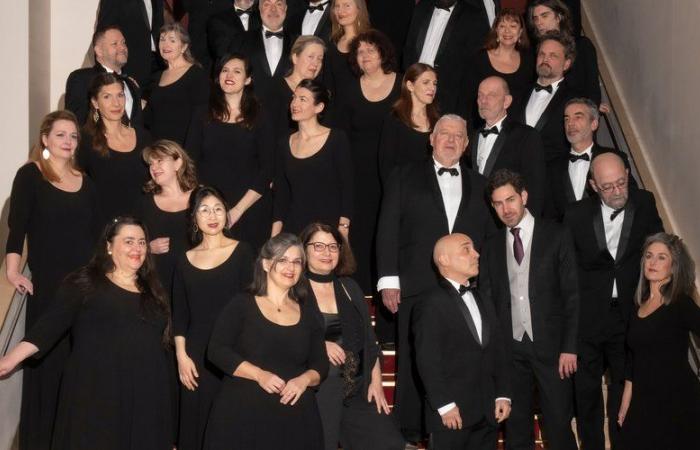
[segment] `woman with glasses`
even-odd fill
[[[336,450],[340,441],[342,448],[347,449],[380,450],[403,449],[405,444],[395,423],[389,415],[390,410],[383,391],[381,375],[380,353],[363,293],[358,284],[349,276],[354,270],[354,260],[352,252],[336,228],[320,223],[313,223],[306,227],[300,235],[306,254],[306,276],[311,287],[308,306],[324,330],[325,347],[330,366],[328,378],[321,384],[316,395],[323,423],[325,450]]]
[[[207,355],[210,361],[226,375],[215,401],[208,421],[205,445],[206,450],[262,449],[323,450],[323,432],[315,397],[309,387],[316,386],[325,378],[328,368],[323,338],[323,329],[312,313],[302,305],[308,300],[308,289],[302,277],[306,260],[300,241],[292,234],[282,233],[270,239],[262,248],[255,264],[251,292],[238,295],[224,308],[216,322],[209,344]]]
[[[173,331],[179,376],[181,383],[179,433],[178,448],[182,450],[201,449],[207,419],[212,403],[221,383],[222,372],[206,361],[205,354],[207,343],[216,319],[224,306],[236,295],[244,290],[252,281],[253,253],[248,244],[228,238],[224,233],[227,221],[227,206],[221,194],[215,189],[208,187],[200,187],[191,195],[189,214],[192,249],[181,255],[176,265],[173,283]]]

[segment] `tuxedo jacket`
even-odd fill
[[[469,310],[460,295],[446,279],[440,278],[439,285],[422,295],[412,311],[411,324],[414,337],[416,364],[427,402],[425,410],[426,426],[428,432],[445,431],[438,409],[452,402],[456,403],[459,409],[464,428],[472,426],[484,419],[489,423],[495,425],[494,415],[495,399],[500,397],[511,398],[507,366],[510,359],[509,347],[505,345],[494,307],[490,299],[474,291],[474,295],[482,321],[482,338],[480,342]]]
[[[502,127],[485,164],[483,175],[487,178],[497,170],[505,168],[518,172],[525,178],[528,195],[528,208],[535,217],[539,217],[543,212],[545,200],[546,180],[546,168],[542,141],[538,132],[531,127],[520,123],[508,117],[504,121]],[[475,130],[470,137],[469,143],[466,154],[469,166],[474,170],[478,170],[477,158],[478,156],[479,130]]]
[[[573,241],[569,230],[563,226],[551,221],[535,218],[530,254],[530,264],[528,293],[529,297],[534,349],[539,358],[553,362],[558,361],[560,353],[576,353],[580,298],[576,258]],[[487,241],[482,251],[480,262],[479,291],[493,300],[502,325],[504,334],[512,338],[511,296],[507,258],[507,237],[508,229],[504,228]]]
[[[581,200],[569,206],[564,217],[564,223],[571,230],[577,255],[579,278],[581,293],[581,310],[579,330],[580,336],[586,338],[598,336],[601,332],[602,321],[610,307],[614,280],[617,281],[618,300],[624,316],[628,317],[633,308],[633,297],[639,278],[642,247],[647,236],[663,231],[663,225],[657,210],[653,193],[640,189],[630,189],[628,201],[625,207],[624,219],[616,257],[612,257],[607,247],[603,220],[610,220],[602,215],[600,198],[592,196]]]
[[[285,27],[289,29],[292,36],[300,36],[302,33],[302,26],[303,20],[306,14],[309,3],[308,1],[303,1],[303,7],[298,8],[294,11],[290,11],[288,15]],[[332,8],[331,2],[325,7],[325,8],[321,18],[315,30],[314,35],[322,39],[328,44],[330,41],[332,24],[330,15]]]
[[[68,76],[66,84],[65,97],[65,108],[75,114],[79,122],[80,126],[84,125],[88,115],[90,101],[88,92],[91,84],[94,77],[101,73],[106,73],[106,69],[100,64],[96,63],[93,67],[77,69]],[[137,126],[143,126],[143,116],[141,106],[141,89],[129,76],[125,80],[133,99],[133,104],[130,119],[131,124]]]
[[[545,211],[545,216],[561,222],[567,207],[571,204],[576,202],[574,190],[569,173],[569,154],[565,154],[550,162],[547,168],[547,174],[549,182],[549,196]],[[629,180],[630,188],[635,189],[638,187],[636,180],[632,177],[629,161],[627,154],[614,149],[600,146],[594,143],[592,150],[592,159],[603,153],[614,153],[622,158],[628,170],[630,170]],[[582,198],[593,197],[598,197],[588,182],[590,178],[590,171],[589,173]]]
[[[402,296],[412,296],[435,286],[438,281],[432,263],[433,248],[438,239],[450,233],[448,222],[432,158],[426,161],[411,163],[394,168],[385,185],[377,231],[377,262],[378,276],[399,276]],[[486,178],[461,165],[462,197],[452,232],[467,234],[473,241],[479,250],[487,235],[496,229],[484,196]]]
[[[136,80],[143,89],[147,89],[151,80],[154,62],[151,47],[151,39],[153,39],[157,54],[160,32],[160,28],[164,25],[163,8],[163,0],[151,0],[152,6],[152,28],[149,24],[146,10],[143,0],[100,0],[98,12],[97,26],[118,25],[124,35],[129,51],[128,61],[124,68],[125,72]]]
[[[464,75],[471,56],[483,45],[484,40],[490,29],[482,0],[457,0],[442,37],[434,62],[440,84],[437,95],[441,113],[454,113],[464,115],[467,110],[466,95],[462,95]],[[419,61],[432,16],[436,0],[422,0],[415,7],[403,51],[403,65],[404,71],[411,65]],[[497,10],[500,2],[496,1]]]
[[[577,92],[572,89],[565,78],[561,83],[559,87],[537,122],[534,127],[540,134],[542,140],[546,163],[564,155],[568,154],[570,146],[566,138],[564,124],[564,114],[565,106],[567,101],[578,96]],[[526,95],[521,103],[512,107],[511,110],[515,119],[524,124],[526,123],[526,107],[533,92],[533,88]]]
[[[230,6],[225,10],[211,16],[207,22],[207,37],[209,52],[215,63],[225,54],[241,52],[246,32],[241,21],[234,8]],[[251,12],[249,20],[249,30],[259,30],[261,26],[261,21],[257,2],[251,8]]]
[[[280,78],[285,76],[291,67],[290,54],[290,50],[293,38],[286,28],[284,31],[283,50],[279,62],[274,73],[271,73],[267,59],[263,40],[264,38],[260,27],[256,29],[251,28],[246,32],[242,46],[241,52],[249,58],[252,70],[256,95],[263,101],[272,85],[272,81],[273,77]]]

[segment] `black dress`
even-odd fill
[[[293,91],[289,86],[284,77],[273,77],[270,81],[268,88],[263,92],[256,91],[256,95],[259,99],[263,110],[271,128],[275,138],[279,138],[287,136],[298,128],[296,122],[291,120],[290,110],[290,106],[293,95]]]
[[[91,180],[84,175],[81,188],[75,192],[64,191],[45,180],[35,163],[31,162],[21,167],[17,172],[12,188],[8,221],[9,231],[6,247],[6,253],[22,254],[25,235],[27,239],[27,262],[31,271],[34,294],[28,296],[26,305],[26,329],[30,329],[55,301],[55,293],[62,280],[66,275],[89,261],[95,241],[95,212],[97,205],[96,192]],[[52,352],[40,361],[34,360],[24,363],[22,401],[19,438],[21,448],[36,449],[48,449],[56,411],[61,373],[70,349],[68,339],[62,339],[57,343]]]
[[[204,69],[196,65],[192,65],[179,79],[169,85],[163,86],[156,85],[151,92],[144,114],[144,123],[151,133],[154,140],[161,139],[171,139],[181,145],[185,143],[194,112],[197,106],[207,104],[209,96],[209,90],[210,82]],[[190,155],[192,159],[197,160],[197,155]],[[159,73],[156,79],[160,79]]]
[[[211,362],[226,374],[211,411],[206,433],[205,450],[260,449],[323,450],[322,427],[313,390],[307,389],[294,406],[281,404],[279,394],[268,394],[255,381],[233,376],[233,372],[244,361],[276,374],[285,381],[298,376],[308,370],[316,370],[324,380],[328,369],[328,364],[323,337],[323,330],[317,320],[302,307],[299,323],[289,326],[282,326],[269,321],[257,306],[254,295],[248,294],[239,294],[221,311],[210,340],[207,354]]]
[[[93,181],[96,187],[98,202],[97,228],[101,231],[108,222],[118,216],[128,214],[135,214],[137,207],[143,194],[142,189],[148,175],[148,169],[142,158],[142,149],[150,143],[150,134],[136,127],[136,144],[133,150],[126,152],[122,152],[109,149],[107,156],[101,156],[92,147],[92,139],[89,135],[83,137],[77,156],[80,165]]]
[[[690,297],[684,297],[669,305],[662,306],[647,317],[641,318],[635,313],[631,316],[627,337],[629,351],[626,378],[633,382],[631,403],[621,430],[621,447],[625,450],[691,449],[696,447],[700,441],[700,385],[688,362],[689,332],[700,333],[700,309]]]
[[[249,243],[256,249],[260,248],[270,236],[272,207],[270,186],[274,170],[274,153],[275,139],[272,127],[264,115],[259,116],[253,128],[249,129],[239,123],[226,123],[209,119],[205,108],[200,108],[187,140],[187,150],[199,154],[198,174],[201,184],[215,187],[222,192],[229,206],[233,207],[250,189],[263,196],[248,209],[239,221],[231,228],[231,235],[236,239]]]
[[[278,150],[278,167],[275,174],[275,183],[273,219],[283,221],[283,231],[298,234],[308,224],[317,221],[337,226],[340,217],[353,218],[353,169],[349,143],[345,133],[338,129],[331,129],[326,141],[319,151],[311,156],[301,159],[294,157],[291,152],[288,137],[280,140]]]
[[[599,74],[596,49],[590,39],[584,36],[578,36],[576,39],[576,56],[574,61],[569,70],[565,75],[567,82],[578,95],[591,99],[595,103],[599,105],[601,101],[601,95],[600,86],[598,78]]]
[[[197,389],[191,392],[182,386],[180,393],[180,416],[178,450],[194,450],[202,448],[204,433],[211,406],[221,384],[222,372],[205,359],[206,347],[216,320],[223,307],[236,295],[244,290],[251,283],[254,257],[249,245],[240,241],[233,252],[226,261],[214,268],[205,270],[192,265],[185,254],[181,254],[176,266],[173,291],[173,335],[185,337],[187,354],[194,362],[199,375]]]
[[[429,144],[429,140],[430,132],[422,132],[408,126],[401,121],[394,113],[387,115],[381,131],[381,137],[378,152],[378,159],[380,178],[383,184],[387,179],[394,167],[408,163],[422,161],[428,158],[431,153],[431,148]]]
[[[322,79],[323,82],[329,90],[331,94],[331,103],[337,102],[346,94],[349,87],[358,80],[353,73],[350,67],[348,60],[349,53],[343,53],[339,51],[336,44],[330,43],[326,49]]]
[[[394,85],[388,96],[382,100],[374,102],[367,100],[362,91],[359,79],[355,79],[342,99],[338,108],[337,125],[345,129],[348,134],[352,150],[355,182],[355,194],[354,219],[350,228],[350,242],[357,261],[356,280],[367,294],[374,291],[376,274],[374,245],[381,193],[378,158],[378,152],[383,123],[390,112],[393,105],[400,95],[402,75],[396,74]]]
[[[170,386],[170,357],[161,340],[167,321],[164,316],[149,312],[141,307],[140,294],[124,290],[103,277],[89,294],[80,293],[71,283],[64,284],[57,295],[57,302],[31,329],[24,340],[38,346],[39,352],[34,357],[39,358],[70,331],[72,347],[63,375],[51,450],[171,450],[174,442],[172,430]]]

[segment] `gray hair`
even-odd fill
[[[445,114],[440,117],[435,124],[433,128],[433,132],[438,129],[439,125],[444,121],[450,120],[459,122],[465,129],[466,131],[467,127],[467,121],[463,118],[460,116],[456,114]]]
[[[162,26],[159,31],[159,35],[162,35],[166,33],[173,32],[177,35],[180,41],[187,46],[183,54],[183,58],[188,62],[192,64],[197,64],[197,62],[193,55],[191,51],[191,39],[188,33],[182,25],[178,22],[174,22],[172,23],[167,23]]]
[[[591,99],[583,97],[577,97],[573,98],[566,102],[565,107],[566,109],[570,105],[574,104],[578,104],[586,106],[588,108],[590,117],[594,120],[599,120],[600,116],[598,107]]]

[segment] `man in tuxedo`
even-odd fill
[[[546,215],[558,221],[562,220],[567,206],[583,198],[596,195],[589,183],[589,173],[590,163],[593,158],[602,153],[611,152],[615,153],[622,158],[627,169],[630,168],[627,155],[614,149],[603,147],[594,142],[594,134],[599,125],[599,112],[595,103],[589,99],[578,97],[570,100],[566,103],[564,113],[564,122],[566,138],[570,145],[570,152],[550,162],[548,169],[548,173],[550,185],[551,201],[547,208]],[[629,181],[631,187],[636,188],[637,184],[631,175]]]
[[[475,52],[481,47],[494,19],[499,6],[499,0],[422,0],[416,5],[409,29],[403,52],[403,69],[419,61],[433,66],[437,71],[440,84],[437,95],[441,111],[445,113],[454,113],[465,116],[468,109],[466,102],[466,95],[461,95],[466,66]]]
[[[663,225],[658,213],[652,193],[641,189],[629,189],[629,173],[620,157],[614,153],[604,153],[595,157],[591,163],[591,186],[597,195],[582,199],[569,207],[565,213],[564,222],[572,231],[577,255],[581,298],[581,310],[579,323],[578,370],[574,379],[577,425],[583,448],[590,450],[601,450],[605,449],[603,404],[601,377],[608,368],[611,382],[608,387],[607,408],[609,420],[609,435],[614,449],[618,436],[616,423],[623,385],[625,357],[625,334],[628,318],[633,309],[633,296],[638,282],[642,247],[647,235],[663,231]]]
[[[187,28],[190,39],[190,48],[191,52],[197,61],[206,69],[211,68],[212,59],[212,55],[209,51],[208,44],[208,24],[210,19],[214,16],[231,9],[231,4],[236,2],[229,0],[187,0],[183,2],[186,9],[187,17]],[[255,0],[248,0],[251,3]]]
[[[432,266],[432,250],[438,239],[446,234],[460,232],[471,236],[476,248],[480,248],[486,237],[495,227],[484,198],[485,178],[459,162],[468,144],[466,123],[460,116],[446,115],[437,122],[430,137],[430,143],[433,148],[432,159],[395,168],[386,182],[377,231],[377,263],[379,279],[377,289],[381,293],[383,303],[391,313],[398,313],[398,380],[395,404],[406,440],[415,441],[422,437],[422,403],[415,384],[415,368],[411,359],[411,347],[409,334],[411,310],[419,294],[437,285],[437,278]]]
[[[207,35],[209,51],[215,63],[223,56],[228,53],[232,53],[240,50],[243,44],[243,40],[246,32],[250,30],[259,30],[261,26],[261,22],[259,10],[254,6],[254,0],[234,0],[233,5],[225,10],[211,16],[208,21],[207,26]]]
[[[577,95],[568,86],[564,75],[571,65],[575,57],[575,46],[570,36],[552,30],[543,36],[538,46],[536,64],[537,80],[528,98],[518,107],[515,115],[518,120],[536,129],[540,134],[544,146],[545,160],[548,162],[567,153],[568,147],[564,130],[564,107],[567,101]]]
[[[290,31],[293,36],[306,35],[313,35],[321,38],[326,42],[330,42],[331,30],[331,0],[307,0],[304,8],[289,15],[288,24]]]
[[[502,78],[495,76],[484,79],[479,85],[477,99],[479,116],[487,123],[483,128],[472,133],[468,150],[468,155],[471,167],[486,177],[500,169],[507,168],[522,174],[525,179],[528,193],[528,208],[533,215],[540,217],[544,207],[546,178],[544,156],[541,139],[537,131],[512,119],[508,114],[508,109],[512,103],[512,99],[507,82]]]
[[[126,105],[126,112],[132,125],[142,125],[142,119],[141,98],[139,85],[132,78],[128,77],[122,72],[122,68],[127,64],[129,53],[125,39],[119,27],[113,25],[98,29],[94,32],[92,41],[95,63],[93,67],[77,69],[68,76],[66,84],[65,99],[65,108],[73,112],[81,125],[85,123],[89,109],[89,97],[88,92],[93,79],[97,75],[105,72],[114,73],[121,76],[123,80]]]
[[[492,174],[486,191],[495,211],[505,228],[488,240],[483,248],[479,290],[493,300],[506,336],[511,336],[512,358],[510,362],[513,408],[507,427],[506,450],[534,450],[533,421],[533,390],[536,385],[543,414],[545,436],[552,450],[577,450],[577,445],[571,426],[573,414],[573,392],[571,380],[577,366],[577,342],[579,303],[579,289],[574,246],[569,230],[557,223],[534,217],[527,208],[529,198],[522,175],[507,169],[502,169]]]
[[[414,308],[412,326],[415,342],[415,358],[428,405],[425,412],[427,429],[430,433],[431,450],[494,450],[497,442],[497,424],[508,418],[510,412],[508,356],[494,308],[490,299],[469,288],[471,279],[479,274],[479,254],[469,236],[459,233],[444,236],[436,243],[433,254],[433,261],[440,275],[438,285],[423,295]]]
[[[163,12],[163,0],[100,0],[98,8],[97,29],[113,25],[118,26],[123,34],[129,47],[129,59],[124,69],[142,88],[146,89],[151,81],[151,74],[159,70],[161,60],[158,51],[158,46],[160,30],[164,23]]]

